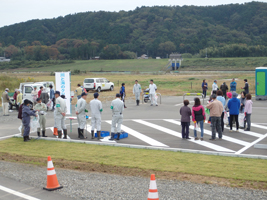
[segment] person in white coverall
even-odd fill
[[[81,139],[86,139],[86,137],[84,137],[84,129],[86,125],[86,112],[89,112],[86,109],[86,101],[87,95],[84,91],[81,95],[81,97],[78,101],[76,107],[77,105],[76,110],[76,112],[78,124],[78,137]]]
[[[116,132],[118,135],[117,140],[119,140],[121,132],[121,126],[123,119],[123,115],[122,113],[124,109],[124,105],[123,101],[120,100],[120,94],[116,94],[116,99],[112,101],[111,105],[112,115],[111,133],[111,137],[110,140],[114,140],[114,136]]]
[[[64,99],[60,97],[60,92],[58,91],[55,92],[56,104],[56,108],[54,112],[55,112],[54,114],[55,118],[55,122],[58,134],[58,138],[61,138],[62,136],[62,129],[64,134],[64,139],[67,139],[67,129],[65,123],[65,117],[67,112],[67,108],[66,103]]]
[[[101,101],[98,100],[99,93],[94,93],[94,98],[96,99],[91,100],[90,103],[91,117],[91,135],[93,140],[94,138],[94,130],[96,127],[97,131],[98,140],[100,139],[104,139],[101,136],[101,114],[103,110]]]
[[[141,86],[138,82],[138,80],[135,80],[135,83],[133,87],[133,94],[135,95],[137,106],[139,106],[141,91],[142,93]]]
[[[151,78],[149,88],[149,92],[151,99],[151,105],[152,107],[154,103],[157,107],[158,106],[156,98],[156,92],[157,88],[156,84],[154,84],[152,79]]]
[[[42,128],[42,137],[48,137],[45,135],[46,127],[46,115],[47,107],[43,102],[42,104],[42,100],[41,98],[37,98],[36,101],[36,105],[34,106],[34,110],[37,111],[38,111],[39,117],[39,122],[40,126],[41,127],[37,128],[37,134],[39,138],[40,136],[40,132]]]

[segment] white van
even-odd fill
[[[85,78],[84,81],[83,86],[87,91],[92,90],[99,92],[101,92],[103,90],[108,90],[113,91],[114,89],[114,83],[111,82],[105,78]]]
[[[23,96],[23,99],[27,99],[33,102],[33,98],[31,94],[31,93],[35,86],[37,87],[37,91],[39,91],[41,86],[42,86],[44,85],[40,84],[25,82],[27,83],[20,83],[20,89]]]

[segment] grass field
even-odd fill
[[[51,156],[55,161],[55,166],[59,166],[66,161],[70,161],[72,163],[71,168],[77,169],[81,169],[83,164],[90,163],[96,164],[96,166],[104,166],[112,168],[115,167],[128,171],[132,169],[136,172],[139,170],[144,170],[159,173],[159,175],[165,172],[170,172],[170,176],[168,178],[174,177],[180,173],[196,175],[200,175],[204,177],[215,177],[227,179],[234,184],[238,182],[238,187],[243,187],[246,181],[250,181],[260,183],[260,188],[267,189],[267,160],[229,157],[215,156],[196,154],[151,150],[125,148],[72,143],[49,141],[39,140],[26,143],[20,138],[13,138],[1,141],[0,142],[0,155],[6,154],[8,155],[4,157],[7,161],[10,154],[14,160],[14,155],[28,157],[27,162],[30,163],[40,165],[46,165],[46,156]],[[26,162],[18,157],[14,161]],[[43,153],[39,153],[41,149]]]
[[[160,60],[152,59],[145,60],[139,59],[132,59],[130,60],[77,60],[73,63],[61,64],[53,65],[47,65],[42,61],[40,65],[36,62],[36,66],[30,66],[34,68],[27,68],[9,69],[12,71],[40,71],[44,72],[65,71],[72,71],[76,70],[85,71],[121,71],[144,72],[156,72],[164,69],[164,68],[168,63],[168,59],[158,59]],[[219,70],[228,71],[228,70],[232,71],[241,70],[239,71],[248,70],[255,70],[256,67],[267,66],[267,57],[245,57],[243,58],[185,58],[184,59],[181,66],[180,71],[205,70],[207,71],[212,70],[214,71]]]

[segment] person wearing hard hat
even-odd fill
[[[64,134],[64,139],[67,139],[67,128],[65,124],[65,117],[67,112],[67,108],[65,100],[61,97],[60,96],[60,92],[58,91],[55,92],[56,104],[56,108],[54,112],[55,112],[54,114],[55,118],[55,122],[58,134],[58,138],[61,138],[62,136],[62,129]]]
[[[30,110],[29,104],[30,106],[30,101],[25,99],[24,104],[22,108],[22,121],[24,128],[24,133],[23,138],[24,136],[24,142],[26,142],[30,140],[29,136],[30,132],[30,118],[31,120],[30,116],[35,116],[37,117],[36,111],[34,110]]]
[[[9,116],[8,111],[9,101],[10,99],[8,95],[9,90],[7,87],[4,92],[2,94],[3,108],[3,116]]]
[[[86,112],[89,112],[86,109],[86,101],[87,95],[84,91],[81,95],[81,97],[78,101],[76,107],[76,112],[78,123],[78,137],[81,139],[86,139],[86,137],[84,137],[84,129],[86,125]]]
[[[116,94],[116,99],[112,101],[111,105],[112,115],[111,133],[111,137],[110,140],[114,140],[114,137],[115,133],[117,133],[117,140],[119,140],[121,132],[121,126],[123,119],[123,115],[122,113],[124,109],[124,104],[120,99],[120,94]],[[116,129],[116,132],[115,131]]]
[[[34,110],[37,111],[38,111],[39,117],[39,122],[40,126],[41,127],[37,128],[37,134],[39,138],[40,136],[40,132],[42,127],[42,137],[46,137],[48,136],[45,136],[46,124],[46,114],[47,108],[45,104],[41,102],[43,101],[42,100],[41,98],[37,98],[36,101],[37,102],[35,106],[34,105]]]
[[[141,86],[138,82],[138,80],[135,80],[135,83],[133,89],[133,94],[135,95],[136,101],[137,106],[139,106],[141,91],[142,93]]]
[[[96,127],[97,131],[98,140],[100,139],[104,139],[101,136],[101,114],[103,110],[101,101],[99,100],[98,99],[99,95],[98,93],[94,93],[94,99],[90,101],[90,106],[92,118],[91,119],[91,135],[93,140],[94,138],[94,130]]]

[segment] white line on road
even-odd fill
[[[121,127],[122,130],[135,137],[153,146],[170,147],[162,143],[157,141],[158,140],[154,140],[154,139],[147,136],[132,129],[123,125]],[[109,121],[105,121],[110,124],[113,122]]]
[[[267,133],[264,135],[263,135],[259,138],[253,142],[246,146],[241,149],[234,154],[240,154],[246,150],[254,145],[262,140],[267,137]]]
[[[221,139],[231,142],[244,146],[246,146],[250,144],[251,143],[247,142],[237,139],[227,136],[223,135],[223,138]],[[181,125],[181,122],[175,120],[171,120],[165,119],[163,120],[174,124]],[[204,133],[208,135],[212,135],[212,132],[208,130],[204,129]],[[193,130],[194,130],[194,126],[192,125],[191,124],[189,128]]]
[[[161,131],[164,133],[172,135],[176,137],[182,138],[181,133],[177,132],[167,128],[148,122],[141,120],[132,120],[136,122],[150,127]],[[230,152],[235,152],[235,151],[225,148],[215,144],[210,143],[205,141],[195,140],[187,140],[189,141],[206,147],[217,151]]]
[[[246,131],[239,129],[239,132],[244,134],[256,137],[260,137],[263,135],[255,132],[250,131]],[[230,130],[230,127],[224,126],[224,128]],[[208,124],[210,123],[204,122],[207,124]]]
[[[0,185],[0,190],[1,190],[3,191],[19,197],[22,198],[29,200],[41,200],[36,198],[35,198],[22,193],[16,191],[5,187]]]
[[[251,123],[251,126],[258,128],[265,129],[267,130],[267,127],[265,126],[260,125],[253,123]]]

